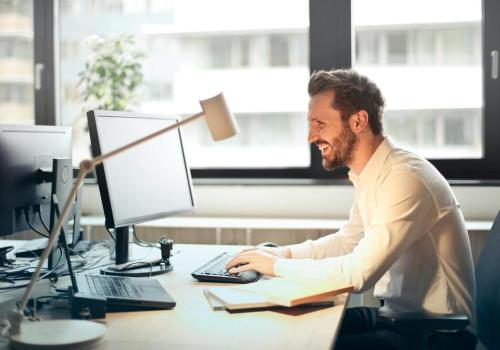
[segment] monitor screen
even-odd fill
[[[37,174],[38,170],[52,172],[54,158],[62,158],[71,159],[71,147],[72,137],[71,128],[58,126],[24,125],[0,125],[0,235],[6,235],[29,230],[30,228],[26,219],[27,214],[31,224],[35,229],[46,232],[40,218],[44,221],[45,227],[50,225],[50,212],[52,184],[50,182],[40,183],[40,179]]]
[[[165,217],[192,210],[194,205],[190,173],[186,160],[180,129],[176,129],[169,132],[107,160],[103,164],[96,167],[96,171],[107,227],[112,228],[128,226]],[[88,117],[92,148],[94,157],[109,152],[177,122],[176,118],[161,116],[126,112],[90,111]]]

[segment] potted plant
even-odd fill
[[[125,110],[133,100],[137,92],[143,81],[142,64],[142,60],[145,56],[143,52],[135,48],[134,39],[131,35],[121,35],[114,37],[104,38],[97,36],[88,37],[86,44],[90,47],[91,52],[86,61],[84,70],[79,73],[79,81],[78,85],[82,87],[82,96],[84,103],[92,109],[119,110]]]
[[[77,118],[73,125],[73,158],[76,164],[81,160],[90,156],[90,149],[88,131],[88,126],[86,120],[86,111],[93,109],[115,110],[114,111],[130,109],[138,94],[139,88],[143,83],[142,60],[145,56],[143,52],[135,47],[134,38],[130,35],[123,35],[105,38],[94,35],[86,39],[84,44],[91,49],[85,63],[85,67],[79,74],[78,86],[83,103],[81,117]]]

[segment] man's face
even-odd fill
[[[334,93],[333,91],[324,91],[310,98],[308,117],[310,127],[308,139],[309,143],[314,143],[320,149],[323,159],[322,165],[327,170],[332,170],[337,167],[344,166],[348,166],[352,159],[356,143],[356,135],[351,131],[348,122],[342,122],[341,113],[337,110],[333,109],[332,104]]]

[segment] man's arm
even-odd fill
[[[364,236],[352,252],[343,256],[318,260],[306,259],[302,260],[288,259],[277,259],[274,266],[274,274],[284,276],[297,275],[342,277],[354,285],[355,290],[361,292],[373,286],[380,278],[408,248],[420,239],[429,229],[436,219],[436,205],[430,191],[415,175],[408,171],[403,171],[392,174],[381,186],[377,198],[377,207],[371,225],[365,227]]]
[[[275,261],[279,258],[290,259],[288,258],[301,259],[307,258],[320,259],[329,256],[337,256],[346,254],[352,250],[363,236],[363,224],[356,204],[354,204],[350,211],[349,220],[337,233],[331,234],[314,241],[310,240],[300,244],[286,246],[275,248],[263,247],[265,248],[253,248],[246,250],[241,253],[234,259],[228,263],[227,268],[230,269],[235,266],[241,264],[248,264],[229,271],[236,273],[250,269],[254,269],[262,273],[269,275],[275,275],[274,268]]]
[[[397,172],[385,181],[379,190],[378,201],[374,219],[370,226],[365,226],[364,236],[352,251],[345,255],[317,260],[313,259],[285,259],[270,255],[265,256],[257,251],[255,256],[237,257],[234,265],[241,264],[247,264],[230,271],[235,272],[254,269],[264,273],[282,276],[337,277],[342,277],[354,285],[356,291],[363,291],[373,286],[376,282],[390,267],[403,252],[422,237],[435,220],[436,205],[430,192],[418,178],[409,172]]]

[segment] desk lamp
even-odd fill
[[[238,129],[235,119],[229,110],[222,93],[213,97],[199,101],[203,111],[199,113],[128,144],[106,154],[101,155],[92,159],[83,160],[80,164],[80,168],[75,182],[56,224],[51,233],[48,243],[41,256],[35,271],[32,275],[29,283],[25,290],[19,308],[9,313],[10,330],[9,337],[12,345],[19,348],[56,348],[91,346],[97,344],[105,334],[105,329],[104,325],[93,322],[81,320],[55,320],[22,324],[24,311],[34,286],[40,275],[42,267],[59,235],[64,221],[87,174],[91,173],[96,166],[113,157],[183,125],[202,117],[206,119],[212,138],[216,141],[228,138],[236,134]]]

